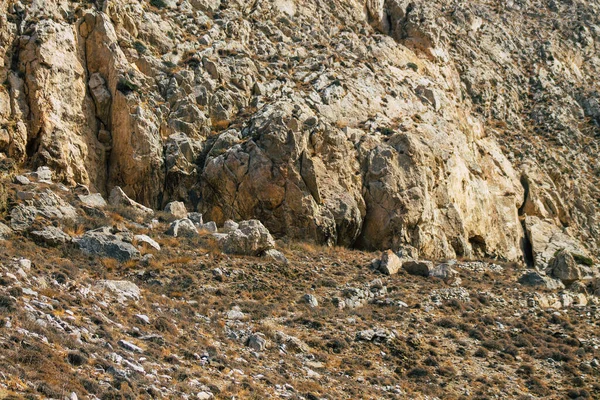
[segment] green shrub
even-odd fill
[[[144,54],[146,53],[148,49],[147,48],[142,42],[138,41],[137,40],[134,44],[134,48],[139,52],[137,53]]]
[[[155,7],[161,9],[166,7],[167,5],[167,3],[163,0],[150,0],[150,4]]]
[[[136,84],[132,82],[125,78],[121,78],[118,83],[117,86],[117,90],[125,94],[129,94],[130,93],[138,90],[140,88]]]
[[[593,266],[594,263],[592,259],[588,257],[578,254],[572,253],[572,255],[575,261],[579,264],[585,265],[588,266]]]

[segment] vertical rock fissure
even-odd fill
[[[529,197],[530,190],[529,186],[529,182],[525,176],[521,176],[520,180],[522,187],[523,185],[524,193],[523,201],[518,210],[519,217],[523,230],[523,237],[521,241],[521,248],[523,253],[523,257],[525,262],[528,267],[534,267],[534,259],[532,243],[527,230],[526,223],[525,214],[524,210]]]

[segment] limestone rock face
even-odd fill
[[[18,2],[0,1],[0,156],[12,158],[25,167],[50,166],[58,180],[68,184],[82,183],[106,198],[117,185],[130,200],[159,210],[172,201],[184,201],[187,210],[200,212],[220,226],[227,220],[261,220],[273,235],[325,244],[397,251],[411,245],[426,259],[496,257],[506,260],[526,259],[544,269],[561,243],[573,243],[580,255],[597,255],[600,242],[597,202],[598,140],[600,61],[593,50],[600,40],[595,29],[583,28],[600,7],[597,0],[548,6],[537,1],[507,4],[501,11],[480,0],[451,6],[440,0],[339,0],[329,1],[265,0],[252,5],[239,1],[165,1],[165,7],[154,7],[144,0],[87,2],[55,0],[45,1]],[[24,221],[36,213],[22,204],[14,215]],[[556,38],[551,42],[532,37],[531,27],[542,36]],[[576,34],[568,21],[582,22]]]

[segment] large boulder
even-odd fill
[[[122,262],[134,259],[139,259],[141,253],[132,244],[123,240],[123,235],[116,233],[112,233],[110,228],[101,228],[96,230],[88,231],[82,237],[72,239],[84,253],[95,256],[113,258]]]
[[[526,236],[531,246],[532,257],[536,268],[541,269],[546,269],[558,253],[567,253],[576,254],[585,257],[589,257],[589,254],[583,245],[563,230],[550,221],[534,216],[527,216],[525,219]],[[567,255],[563,254],[560,259],[555,261],[562,263]]]
[[[10,215],[11,219],[10,223],[13,230],[21,232],[29,229],[33,224],[35,220],[39,217],[49,220],[73,220],[77,215],[76,209],[51,190],[47,189],[43,191],[33,193],[33,199],[29,200],[25,203],[19,204],[11,210]]]
[[[78,196],[81,202],[87,206],[96,208],[100,208],[104,207],[108,204],[107,203],[100,193],[95,193],[94,194],[80,195]]]
[[[569,251],[561,250],[549,263],[549,269],[551,276],[561,280],[565,283],[570,283],[574,281],[579,280],[584,276],[581,269]]]
[[[178,219],[183,219],[187,218],[188,214],[185,204],[182,202],[171,202],[166,205],[164,211],[167,213]]]
[[[37,243],[41,243],[46,244],[50,246],[58,246],[66,243],[71,241],[71,236],[63,232],[60,228],[49,226],[41,230],[37,230],[30,233],[32,237]]]
[[[187,219],[182,219],[172,222],[169,228],[165,234],[175,237],[193,237],[199,235],[198,230],[196,226],[191,220],[186,218]]]
[[[434,265],[432,261],[416,260],[412,260],[403,263],[402,267],[408,274],[413,275],[420,276],[429,277],[434,269]]]
[[[275,244],[273,237],[260,221],[256,220],[247,220],[239,223],[239,228],[231,232],[222,240],[224,253],[233,254],[256,256],[260,255],[266,251],[274,248]]]
[[[392,275],[397,273],[402,267],[403,262],[392,250],[388,250],[383,252],[377,266],[379,270],[383,273],[387,275]]]
[[[560,290],[565,288],[564,284],[560,280],[554,279],[541,273],[537,271],[531,271],[525,273],[519,278],[518,282],[525,286],[529,286],[538,288],[542,288],[552,290]]]

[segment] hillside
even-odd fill
[[[598,327],[600,208],[600,2],[596,0],[511,0],[507,1],[309,0],[0,0],[0,344],[0,398],[62,398],[74,393],[81,398],[354,398],[596,398],[599,394]]]

